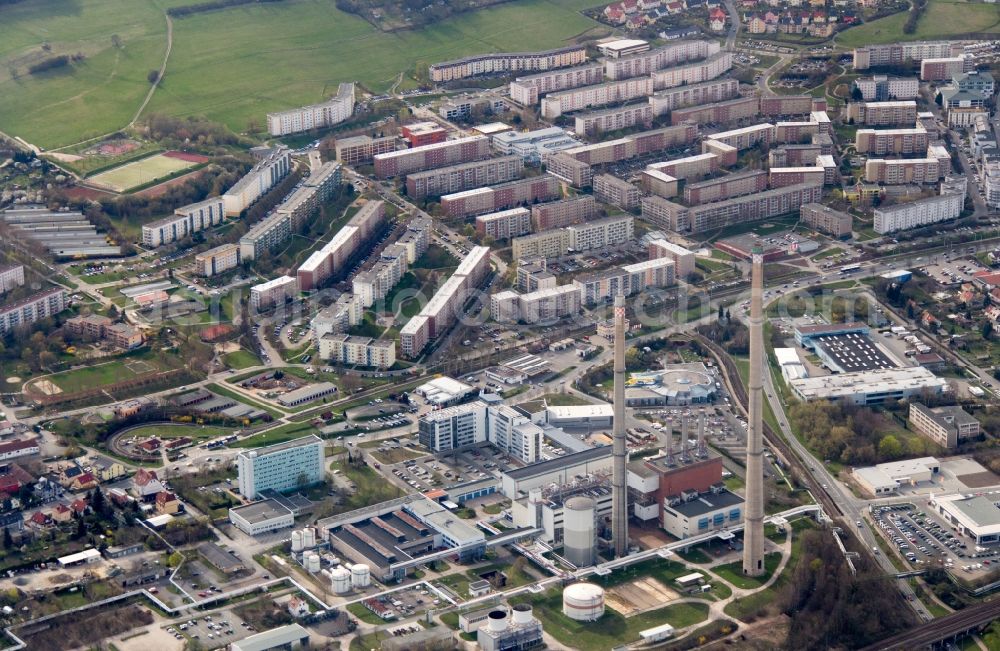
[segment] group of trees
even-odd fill
[[[720,321],[714,323],[698,326],[697,332],[720,345],[728,354],[740,356],[749,354],[749,331],[742,322]]]
[[[186,143],[197,146],[216,146],[229,145],[250,147],[253,143],[235,134],[222,124],[211,121],[203,117],[192,116],[188,117],[175,117],[159,113],[152,113],[144,121],[140,129],[151,139],[157,141],[166,146],[176,143]]]
[[[281,0],[214,0],[214,1],[169,8],[165,11],[169,16],[176,17],[185,16],[200,13],[260,2],[276,2]]]
[[[402,21],[400,25],[410,28],[416,28],[441,21],[464,12],[504,2],[508,0],[453,0],[447,3],[434,0],[336,0],[336,7],[342,11],[360,16],[382,27],[386,18],[393,19]]]
[[[916,32],[917,25],[927,6],[927,0],[913,0],[905,23],[903,27],[903,34],[912,34]]]

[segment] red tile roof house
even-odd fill
[[[44,527],[48,527],[52,525],[52,519],[49,515],[39,511],[38,511],[33,514],[29,520],[29,524],[39,528]]]
[[[163,490],[162,483],[159,481],[155,472],[141,468],[133,477],[133,489],[138,496],[145,501],[150,501],[155,498],[156,494]]]
[[[37,440],[14,440],[0,444],[0,460],[13,458],[35,454],[39,454],[40,450]]]

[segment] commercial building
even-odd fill
[[[24,269],[23,265],[16,264],[12,265],[0,265],[0,294],[4,293],[12,289],[23,285],[25,281],[24,278]]]
[[[962,442],[979,436],[981,430],[979,421],[959,406],[950,406],[930,408],[918,402],[911,402],[909,412],[909,426],[944,448],[954,448]]]
[[[926,58],[921,61],[920,68],[920,80],[925,81],[938,81],[949,80],[957,75],[974,70],[975,66],[973,58],[967,54],[953,57],[933,58]]]
[[[867,126],[894,126],[909,127],[916,123],[917,112],[916,103],[913,99],[903,101],[865,102],[853,102],[847,105],[847,116],[849,120],[853,119],[855,124]]]
[[[226,216],[238,216],[247,208],[276,185],[291,172],[291,159],[290,150],[282,145],[274,148],[222,196]]]
[[[720,43],[714,41],[694,40],[684,40],[677,43],[666,45],[640,53],[615,58],[611,57],[604,60],[605,76],[612,80],[616,80],[649,75],[656,71],[675,66],[690,61],[707,58],[721,51]]]
[[[651,241],[648,247],[648,254],[650,259],[661,258],[670,258],[674,263],[675,274],[677,278],[685,278],[695,270],[696,260],[695,254],[691,251],[681,246],[663,239],[656,239]]]
[[[546,160],[550,156],[561,151],[578,147],[581,143],[560,127],[549,127],[532,131],[522,132],[510,130],[498,134],[492,137],[492,146],[499,153],[506,155],[517,155],[527,163],[537,165]]]
[[[365,135],[351,137],[336,139],[334,147],[336,161],[342,164],[354,166],[360,164],[371,163],[376,155],[388,153],[396,150],[397,140],[396,136],[372,137]]]
[[[811,203],[800,206],[800,214],[803,224],[823,233],[839,239],[850,237],[853,230],[853,220],[851,215],[818,203]]]
[[[67,308],[66,291],[60,287],[46,290],[36,293],[24,299],[10,303],[0,305],[0,334],[5,334],[20,327],[29,325],[43,319],[54,316]]]
[[[561,198],[561,189],[558,180],[553,176],[546,174],[545,175],[513,181],[493,186],[474,189],[442,196],[440,201],[443,212],[448,218],[462,218]]]
[[[854,479],[869,493],[875,496],[883,495],[897,491],[901,486],[914,486],[923,482],[933,482],[935,477],[940,471],[940,463],[933,456],[896,462],[879,464],[871,467],[856,468],[851,472]]]
[[[934,496],[932,504],[942,516],[963,535],[973,539],[976,545],[990,545],[1000,542],[1000,508],[994,494],[980,495],[969,495],[958,494],[946,496]]]
[[[538,204],[531,206],[530,225],[535,232],[564,227],[593,219],[596,214],[596,203],[593,195],[581,195],[568,199]]]
[[[861,92],[863,101],[909,100],[917,98],[919,90],[919,80],[912,77],[896,77],[885,75],[875,75],[871,77],[861,78],[854,80],[854,87]]]
[[[273,498],[260,501],[229,509],[229,519],[232,524],[248,535],[254,536],[294,526],[294,517],[292,512]]]
[[[25,439],[23,440],[11,440],[0,443],[0,460],[6,460],[26,456],[39,454],[40,450],[38,439],[32,440]]]
[[[325,454],[323,440],[313,434],[293,440],[264,447],[241,451],[237,456],[238,484],[242,496],[246,499],[253,500],[262,492],[271,490],[282,492],[310,485],[321,481],[324,476],[323,462]]]
[[[639,207],[639,202],[641,198],[641,192],[635,185],[610,174],[601,174],[593,177],[593,192],[596,199],[604,203],[619,207],[627,211],[631,211]]]
[[[914,368],[895,368],[798,379],[788,383],[794,394],[802,400],[845,400],[859,405],[880,404],[888,400],[899,400],[927,394],[942,394],[947,386],[946,381],[933,375],[930,371],[923,367]]]
[[[335,234],[331,241],[310,255],[295,272],[300,290],[307,291],[319,288],[328,280],[342,271],[344,267],[367,241],[380,230],[385,220],[385,203],[381,200],[370,200]]]
[[[229,243],[209,250],[195,256],[195,273],[202,276],[210,277],[234,268],[241,264],[240,245]]]
[[[335,363],[352,366],[363,366],[384,369],[391,367],[396,362],[395,351],[395,342],[387,340],[376,340],[368,337],[354,336],[341,333],[330,333],[320,337],[317,355],[323,359]]]
[[[482,75],[526,71],[543,71],[579,65],[587,60],[586,48],[583,44],[550,50],[537,52],[503,53],[493,53],[473,56],[451,61],[432,64],[428,69],[431,82],[440,83]]]
[[[719,390],[716,379],[701,362],[697,363],[673,364],[662,370],[630,374],[626,384],[626,405],[632,407],[677,406],[685,406],[711,403],[715,398]]]
[[[295,133],[328,127],[344,121],[351,117],[354,110],[355,90],[353,82],[339,84],[337,95],[326,102],[284,111],[267,114],[268,131],[271,136],[283,136]]]
[[[291,624],[253,635],[232,643],[231,651],[295,651],[309,646],[310,632],[298,624]]]
[[[653,72],[652,77],[655,91],[685,85],[701,83],[717,78],[732,68],[733,62],[733,54],[727,50],[710,55],[706,60],[684,65],[671,67]]]
[[[407,196],[413,199],[422,199],[429,196],[438,196],[513,180],[522,176],[525,161],[519,155],[509,155],[496,158],[470,162],[408,174],[406,178]]]
[[[602,79],[604,67],[602,63],[593,63],[525,76],[517,77],[509,86],[510,95],[513,100],[525,106],[537,104],[542,96],[548,93],[599,83]]]
[[[434,143],[377,155],[374,158],[375,174],[381,179],[466,162],[489,158],[489,138],[479,135]]]
[[[653,79],[649,77],[627,79],[560,91],[546,95],[541,101],[541,113],[544,118],[553,120],[563,114],[588,108],[605,106],[615,103],[653,95]]]
[[[223,223],[225,215],[224,200],[220,197],[215,197],[176,209],[173,216],[158,220],[142,226],[142,237],[143,245],[150,248],[154,248],[177,241],[195,233]]]
[[[605,132],[611,132],[636,126],[649,126],[652,122],[653,116],[652,109],[649,103],[636,103],[608,109],[577,114],[575,118],[575,132],[579,134],[593,135]]]
[[[822,197],[823,186],[818,184],[798,184],[769,190],[755,194],[697,206],[685,206],[657,197],[644,198],[642,204],[644,219],[648,218],[652,223],[676,232],[698,233],[740,223],[765,219],[788,213],[798,212],[802,204],[818,202]]]
[[[484,215],[476,216],[476,232],[482,236],[489,237],[495,240],[504,240],[523,235],[531,232],[531,213],[524,206]]]
[[[251,287],[250,298],[250,305],[257,312],[268,310],[275,306],[284,304],[288,298],[292,297],[299,291],[298,284],[295,278],[288,276],[280,276],[269,281]]]
[[[876,208],[874,212],[874,229],[879,235],[909,229],[958,218],[964,209],[966,196],[965,185],[967,179],[963,177],[953,184],[942,184],[942,195],[896,205]]]
[[[858,129],[856,133],[855,146],[858,153],[879,155],[894,154],[913,154],[926,151],[929,143],[929,136],[923,126],[918,124],[915,128],[878,130],[870,129]]]
[[[907,61],[920,61],[926,58],[941,57],[949,57],[962,51],[962,46],[959,42],[941,41],[915,41],[910,42],[863,46],[854,49],[853,56],[853,65],[856,70],[862,70],[874,67],[893,66],[901,64]]]
[[[648,99],[654,116],[661,116],[677,109],[692,106],[702,106],[736,98],[739,94],[738,81],[734,79],[719,79],[658,91]]]

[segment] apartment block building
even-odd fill
[[[671,67],[653,72],[652,77],[655,91],[684,85],[701,83],[717,78],[732,68],[733,62],[733,53],[726,51],[714,53],[703,61]]]
[[[868,183],[880,183],[888,185],[911,184],[924,184],[935,183],[949,171],[947,167],[942,166],[941,161],[937,158],[928,157],[916,159],[870,159],[866,161],[864,179]]]
[[[676,109],[670,113],[671,124],[678,125],[689,122],[698,125],[716,124],[721,125],[734,123],[754,117],[759,114],[759,100],[755,97],[744,97],[715,103],[705,106],[697,106]]]
[[[4,293],[14,288],[24,285],[25,281],[23,265],[15,264],[11,265],[0,265],[0,294]]]
[[[858,129],[856,133],[855,146],[858,153],[879,155],[896,154],[912,154],[926,151],[929,143],[929,135],[921,124],[913,128],[876,130],[872,129]]]
[[[530,258],[517,260],[517,268],[516,289],[521,292],[531,292],[541,289],[551,288],[557,286],[557,277],[547,270],[546,258]]]
[[[339,84],[337,95],[326,102],[280,112],[270,113],[266,116],[269,134],[273,136],[282,136],[331,126],[344,121],[351,117],[354,111],[355,89],[353,82]]]
[[[649,77],[639,77],[610,82],[550,93],[541,100],[541,113],[544,118],[552,120],[563,114],[588,108],[606,106],[610,104],[653,95],[653,79]]]
[[[646,169],[657,171],[679,180],[687,180],[702,177],[718,171],[720,163],[719,157],[714,154],[698,154],[692,156],[649,164]]]
[[[850,237],[853,230],[853,220],[851,215],[818,203],[809,203],[801,206],[800,211],[800,216],[803,224],[823,233],[839,239]]]
[[[591,166],[588,162],[581,161],[564,152],[560,152],[549,156],[546,160],[546,168],[548,173],[564,181],[577,188],[583,188],[591,185],[593,176]]]
[[[230,188],[222,196],[226,216],[237,216],[275,186],[291,172],[291,159],[290,150],[282,144],[274,148],[245,175]]]
[[[531,233],[531,214],[527,208],[520,207],[482,215],[476,216],[476,232],[481,236],[489,237],[495,240],[504,240]]]
[[[820,132],[821,126],[819,123],[809,121],[783,122],[780,121],[775,123],[774,138],[774,143],[785,144],[798,144],[809,140],[812,135]]]
[[[413,199],[422,199],[429,196],[438,196],[513,180],[522,176],[525,161],[518,155],[510,155],[501,157],[466,163],[408,174],[406,178],[407,195]]]
[[[651,196],[643,196],[640,202],[641,217],[644,221],[657,227],[670,230],[677,230],[673,227],[678,223],[677,217],[680,210],[679,205],[661,196],[653,195]]]
[[[396,243],[404,248],[407,253],[407,261],[410,266],[426,252],[430,242],[430,235],[433,228],[433,223],[429,218],[417,217],[410,220],[405,231],[399,238]]]
[[[981,429],[979,421],[959,406],[950,406],[930,408],[919,402],[911,402],[909,412],[909,423],[912,428],[940,446],[947,448],[955,448],[962,442],[979,436]]]
[[[912,77],[899,77],[884,75],[875,75],[865,78],[860,78],[854,81],[854,87],[860,91],[863,100],[869,101],[909,100],[915,99],[919,92],[919,79]]]
[[[679,186],[678,179],[654,168],[647,168],[640,172],[640,184],[644,191],[661,197],[670,198],[677,196]]]
[[[566,227],[569,237],[569,248],[575,251],[586,251],[604,247],[620,245],[632,239],[634,235],[634,218],[630,215],[621,215],[591,221]]]
[[[881,206],[874,211],[874,230],[880,234],[884,234],[917,228],[931,224],[958,218],[964,209],[966,196],[966,179],[962,177],[942,184],[941,195],[891,206]]]
[[[513,238],[512,243],[512,255],[514,259],[533,258],[541,258],[545,259],[559,257],[565,255],[570,246],[570,239],[568,230],[564,228],[540,232]]]
[[[310,323],[310,338],[318,349],[322,337],[330,332],[342,333],[348,330],[351,326],[359,324],[362,318],[362,307],[356,296],[350,293],[342,293],[333,304],[321,310],[315,315]]]
[[[298,285],[295,278],[290,276],[280,276],[269,281],[251,287],[250,296],[250,305],[255,311],[262,312],[285,303],[287,299],[293,297],[299,290]]]
[[[273,212],[264,219],[253,226],[240,240],[240,254],[242,260],[254,260],[277,250],[290,239],[293,232],[290,216],[286,214]]]
[[[497,95],[469,95],[458,97],[454,96],[441,105],[438,110],[439,115],[446,120],[469,120],[475,111],[482,110],[488,113],[498,114],[507,111],[508,107],[504,97]]]
[[[531,229],[537,232],[558,228],[593,219],[597,211],[595,198],[591,195],[581,195],[569,199],[533,205],[531,209],[530,222]]]
[[[675,274],[677,278],[685,278],[690,274],[695,271],[696,257],[693,252],[684,247],[662,239],[657,239],[650,242],[648,249],[648,254],[650,259],[667,258],[673,261]]]
[[[629,159],[662,150],[693,143],[697,135],[697,127],[691,123],[635,133],[621,138],[578,147],[573,149],[566,150],[563,154],[591,165],[611,163]]]
[[[576,285],[568,284],[560,286],[547,287],[523,294],[508,290],[494,294],[491,298],[491,317],[499,323],[514,323],[520,321],[530,324],[548,323],[577,314],[580,309],[580,293]]]
[[[920,80],[925,81],[940,81],[949,80],[958,75],[975,70],[974,59],[966,54],[953,57],[922,59],[920,67]]]
[[[592,63],[569,68],[559,69],[527,76],[517,77],[509,86],[509,94],[514,101],[526,106],[536,105],[542,96],[548,93],[595,84],[602,80],[604,68],[603,63]]]
[[[380,255],[379,259],[369,270],[360,272],[352,279],[352,291],[363,308],[371,307],[375,302],[384,298],[401,279],[408,269],[408,260],[406,248],[395,243],[385,248]]]
[[[308,291],[319,288],[331,277],[338,274],[364,243],[370,239],[383,226],[385,219],[385,205],[383,200],[370,200],[333,236],[330,242],[311,254],[296,271],[297,282],[301,291]]]
[[[661,288],[676,285],[677,271],[674,261],[671,257],[661,257],[622,266],[622,270],[629,275],[628,286],[632,294],[651,288]]]
[[[367,337],[355,336],[339,333],[329,333],[320,338],[317,354],[321,359],[337,364],[349,366],[360,366],[384,369],[391,367],[396,362],[395,347],[395,342],[387,340],[377,340]]]
[[[781,188],[771,189],[760,193],[697,206],[688,207],[657,197],[643,198],[643,216],[659,226],[680,233],[698,233],[747,222],[770,218],[793,212],[798,212],[802,204],[818,202],[822,197],[823,185],[800,184]]]
[[[434,121],[422,121],[401,126],[401,136],[409,148],[416,148],[428,145],[446,142],[448,133],[447,130]]]
[[[638,208],[641,195],[639,188],[630,183],[610,174],[602,174],[593,178],[593,189],[594,195],[599,201],[622,208],[624,210],[633,210]]]
[[[593,135],[604,132],[609,132],[641,125],[647,127],[651,124],[653,116],[651,105],[647,102],[596,111],[577,114],[575,118],[575,131],[579,134]]]
[[[640,53],[616,58],[608,58],[604,59],[605,75],[608,79],[616,80],[649,75],[656,71],[688,62],[709,57],[721,51],[720,43],[714,41],[694,40],[683,40],[676,43],[663,46]]]
[[[241,451],[237,456],[238,484],[241,496],[249,500],[255,500],[260,493],[271,490],[281,492],[303,487],[323,481],[324,474],[325,442],[317,436],[311,435],[265,447]]]
[[[222,223],[225,217],[225,205],[222,197],[214,197],[176,209],[172,216],[158,220],[142,226],[142,237],[143,245],[148,248],[154,248],[175,242],[195,233]]]
[[[885,44],[881,45],[872,45],[855,48],[853,54],[853,65],[856,70],[863,70],[872,67],[892,66],[901,64],[906,60],[919,61],[928,58],[954,56],[962,51],[962,46],[959,42],[941,41],[917,41],[913,42]]]
[[[429,77],[432,82],[439,83],[488,74],[526,71],[524,72],[544,71],[583,64],[587,59],[586,46],[576,45],[546,51],[513,53],[493,53],[473,56],[451,61],[432,64],[429,68]]]
[[[738,97],[739,82],[734,79],[719,79],[699,83],[681,86],[657,92],[648,99],[654,116],[661,116],[677,109],[692,106],[700,106],[720,102]]]
[[[711,134],[707,139],[728,145],[739,151],[751,148],[759,144],[772,144],[776,138],[776,127],[768,123],[759,124]]]
[[[387,136],[375,138],[365,135],[335,139],[335,157],[337,162],[352,166],[360,164],[371,163],[376,155],[392,152],[396,150],[398,140],[397,136]]]
[[[440,203],[444,214],[450,218],[461,218],[498,211],[537,202],[550,201],[560,198],[561,190],[558,180],[553,176],[547,174],[514,181],[494,186],[474,189],[442,196]]]
[[[760,114],[766,118],[797,115],[808,115],[813,112],[816,99],[809,95],[787,96],[775,95],[777,96],[764,96],[760,98]],[[825,110],[825,105],[822,109],[816,110]]]
[[[489,158],[489,140],[486,136],[479,135],[440,142],[376,155],[374,159],[375,173],[378,178],[387,178],[399,175],[404,175],[429,169]]]
[[[738,149],[730,144],[710,139],[704,139],[701,144],[701,152],[704,154],[715,154],[719,159],[719,165],[723,167],[735,166],[738,161]]]
[[[0,334],[5,334],[13,330],[55,315],[67,308],[66,293],[63,288],[52,288],[34,294],[24,299],[11,303],[0,305]]]
[[[195,256],[195,273],[202,276],[210,277],[234,268],[241,264],[240,245],[230,243],[216,247]]]
[[[764,191],[768,188],[768,173],[763,170],[754,170],[745,172],[730,174],[700,182],[687,184],[684,189],[684,202],[690,205],[712,202]]]
[[[910,100],[903,101],[867,102],[854,102],[847,105],[847,116],[849,120],[853,119],[855,124],[867,126],[897,126],[908,127],[916,123],[917,115],[916,101]]]
[[[827,168],[820,166],[801,166],[799,167],[773,167],[768,172],[768,186],[773,189],[806,183],[823,185],[827,183],[828,175]],[[831,165],[831,180],[832,182],[832,172],[836,169]]]
[[[110,318],[99,315],[84,315],[68,318],[64,325],[67,331],[75,335],[108,342],[112,346],[125,350],[130,350],[140,347],[144,341],[142,331],[130,325],[121,323],[113,323]]]

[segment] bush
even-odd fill
[[[70,57],[67,55],[58,55],[60,56],[51,57],[44,60],[29,67],[29,73],[33,75],[43,72],[63,67],[68,66],[70,62]]]

